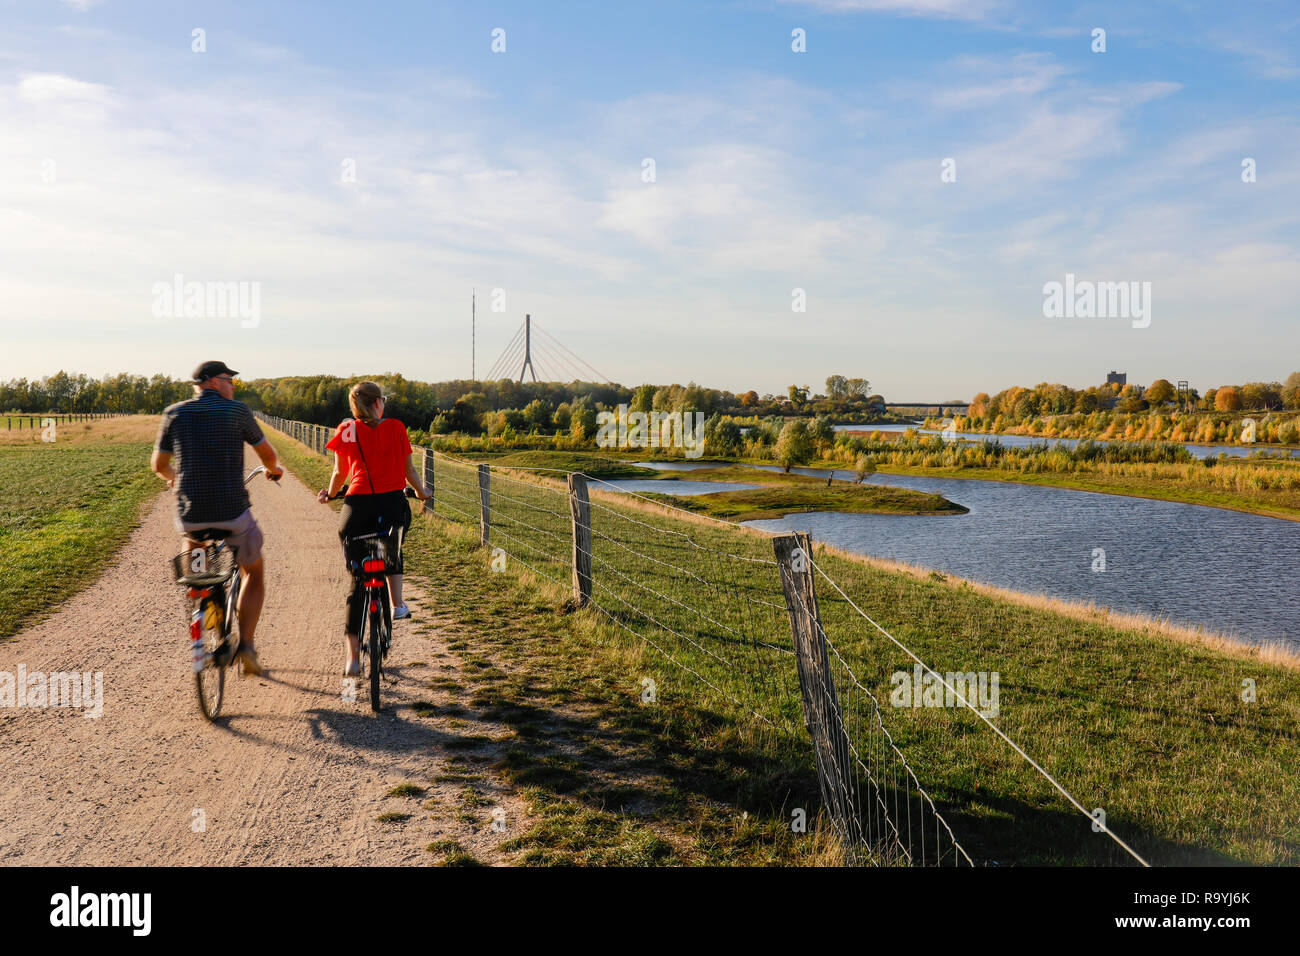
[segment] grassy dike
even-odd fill
[[[163,490],[163,484],[150,472],[149,459],[158,419],[156,415],[58,424],[53,442],[42,442],[40,429],[6,433],[0,441],[0,641],[49,615],[62,602],[92,584],[129,537],[129,532],[138,522],[144,505]]]
[[[517,735],[492,770],[523,791],[534,823],[510,847],[520,863],[824,863],[836,858],[828,840],[789,833],[790,808],[819,805],[789,659],[772,656],[757,676],[774,687],[772,698],[683,644],[670,647],[677,661],[709,679],[722,693],[711,692],[645,643],[591,611],[564,614],[565,587],[517,564],[496,575],[466,529],[439,519],[417,520],[410,537],[411,573],[423,578],[466,677],[454,682],[459,707],[507,722]],[[1088,807],[1105,809],[1107,824],[1153,864],[1300,864],[1300,672],[1294,661],[1141,620],[1005,592],[816,547],[818,565],[895,637],[938,671],[998,672],[1002,693],[996,723]],[[968,853],[982,864],[1124,864],[1128,859],[972,714],[962,710],[889,708],[881,716]],[[893,672],[911,670],[912,662],[818,581],[823,625],[864,686],[888,703]],[[620,501],[618,509],[721,549],[758,556],[772,552],[764,536]],[[684,606],[694,602],[719,620],[758,627],[776,640],[781,619],[746,620],[736,606],[657,567],[631,568]],[[287,463],[311,483],[323,482],[328,464],[283,436],[276,437]],[[730,695],[752,700],[785,731],[769,733],[729,701]],[[654,708],[639,704],[640,680],[647,673],[660,675],[661,697]],[[779,596],[779,585],[764,571],[747,593]],[[450,469],[441,480],[439,515],[454,484]],[[540,537],[514,545],[524,554],[548,544]],[[654,560],[682,555],[637,543]],[[1243,680],[1253,681],[1255,700],[1243,699]]]

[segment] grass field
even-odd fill
[[[498,456],[480,455],[470,455],[466,457],[504,467],[547,469],[580,472],[590,477],[608,479],[646,477],[655,478],[658,473],[652,469],[647,469],[594,454],[575,452],[534,450],[513,452]]]
[[[721,466],[682,472],[662,471],[658,474],[665,479],[749,482],[763,484],[763,488],[728,491],[695,496],[675,496],[669,493],[643,492],[647,497],[684,510],[730,520],[751,520],[783,517],[791,513],[824,512],[873,513],[919,515],[963,514],[969,510],[938,495],[888,486],[837,482],[831,485],[813,476],[759,471],[741,466]]]
[[[469,456],[469,460],[488,462],[494,466],[538,470],[542,473],[574,470],[596,479],[645,478],[664,481],[664,492],[642,492],[647,498],[691,512],[723,518],[746,520],[783,517],[788,514],[818,511],[835,512],[909,514],[961,514],[968,510],[937,495],[876,485],[827,484],[816,478],[804,475],[757,471],[723,461],[716,462],[716,467],[682,471],[649,469],[584,453],[536,450],[499,456]],[[717,481],[762,484],[762,488],[719,492],[697,496],[672,495],[672,480]]]
[[[520,737],[515,755],[501,768],[524,789],[541,824],[518,844],[523,862],[825,862],[828,846],[789,832],[790,808],[818,806],[790,647],[789,631],[767,537],[593,492],[595,604],[588,612],[562,613],[570,587],[567,508],[561,490],[544,480],[494,473],[494,543],[510,552],[507,573],[496,574],[464,525],[477,521],[472,468],[438,462],[436,520],[418,522],[410,538],[414,573],[428,576],[448,625],[468,634],[461,651],[484,675],[464,693],[510,716]],[[1293,661],[1142,621],[1003,593],[936,574],[920,574],[816,547],[816,563],[895,637],[938,671],[992,671],[1002,678],[999,726],[1087,806],[1105,808],[1108,826],[1155,864],[1300,864],[1300,670]],[[962,844],[978,864],[1120,864],[1128,859],[967,710],[886,708],[881,716]],[[888,702],[892,672],[910,669],[910,660],[819,582],[822,624],[863,685]],[[290,458],[290,467],[328,467],[303,449]],[[647,676],[659,688],[656,707],[638,704]],[[1243,700],[1243,679],[1255,681],[1256,700]],[[635,789],[616,801],[617,787]]]
[[[149,470],[149,455],[157,425],[156,416],[139,416],[57,425],[53,442],[41,441],[41,431],[0,432],[0,639],[5,639],[45,615],[59,603],[92,582],[118,549],[139,517],[142,504],[164,487]]]

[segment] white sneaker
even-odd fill
[[[410,611],[407,605],[404,604],[393,609],[393,620],[402,620],[410,617]]]

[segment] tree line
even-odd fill
[[[1120,386],[1110,383],[1076,390],[1062,384],[1042,383],[1032,388],[1014,386],[991,396],[982,392],[975,396],[968,410],[968,417],[990,423],[1000,419],[1004,425],[1021,424],[1039,417],[1112,411],[1131,413],[1151,410],[1228,411],[1267,411],[1300,410],[1300,372],[1294,372],[1283,382],[1254,382],[1208,389],[1204,396],[1191,387],[1181,392],[1167,379],[1158,379],[1145,389],[1135,384]]]
[[[486,381],[459,380],[431,383],[412,380],[396,373],[344,377],[325,375],[237,380],[236,397],[253,408],[275,416],[329,426],[351,415],[347,395],[356,382],[377,381],[388,397],[386,413],[414,429],[437,434],[497,435],[511,431],[567,432],[579,421],[591,435],[597,411],[627,404],[631,411],[698,411],[707,416],[734,415],[748,418],[776,415],[824,416],[837,414],[857,421],[878,419],[884,412],[884,398],[870,394],[866,379],[833,376],[827,380],[828,395],[808,396],[808,389],[791,386],[790,397],[746,391],[739,394],[692,383],[628,387],[614,383]],[[188,379],[123,374],[98,378],[61,371],[42,379],[18,379],[0,383],[0,411],[155,413],[194,394]]]

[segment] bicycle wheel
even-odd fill
[[[217,719],[223,700],[225,666],[214,663],[212,656],[222,643],[224,637],[222,627],[208,627],[211,616],[209,612],[210,599],[205,599],[201,607],[203,621],[202,642],[204,657],[201,668],[194,672],[197,694],[202,714],[209,722]]]
[[[380,708],[380,679],[382,667],[382,614],[370,614],[369,643],[369,673],[370,695],[372,710],[378,712]]]

